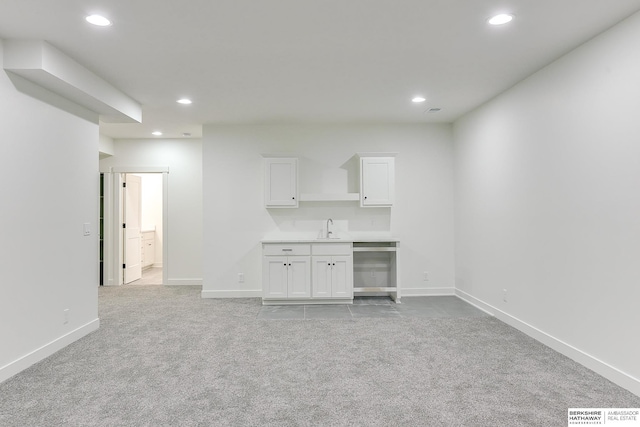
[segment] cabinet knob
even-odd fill
[[[289,263],[288,266],[291,266],[291,263]]]
[[[295,197],[292,197],[292,200],[295,200]]]
[[[366,201],[367,197],[367,196],[365,196],[364,198]]]
[[[326,264],[329,266],[332,264],[330,263]]]
[[[335,263],[331,264],[334,266],[335,266]]]

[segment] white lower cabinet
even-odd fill
[[[263,297],[274,299],[299,298],[307,298],[311,296],[310,287],[310,256],[265,256],[263,263]]]
[[[322,243],[294,243],[290,244],[274,243],[263,243],[263,302],[268,303],[312,303],[351,302],[353,297],[353,266],[352,247],[351,243],[328,244]]]
[[[312,272],[313,276],[312,281],[312,296],[320,298],[352,298],[353,294],[353,290],[352,273],[353,269],[352,256],[312,256]]]

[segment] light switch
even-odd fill
[[[90,236],[91,234],[90,223],[84,223],[83,226],[83,235],[86,236]]]

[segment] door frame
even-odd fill
[[[162,260],[163,271],[162,276],[162,284],[166,285],[168,281],[168,250],[169,246],[168,209],[168,186],[169,166],[115,166],[109,168],[109,172],[104,172],[104,238],[104,258],[103,283],[108,286],[118,286],[123,284],[124,275],[121,267],[123,263],[122,210],[123,203],[122,198],[122,175],[128,173],[162,173],[162,219],[163,237]]]

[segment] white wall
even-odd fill
[[[530,333],[640,395],[640,345],[638,330],[640,326],[640,156],[640,57],[637,52],[640,35],[640,13],[627,20],[550,65],[454,124],[456,187],[456,285],[463,296],[474,298],[508,322]],[[507,302],[503,302],[503,289],[507,289]]]
[[[142,230],[155,230],[155,244],[154,267],[162,267],[162,246],[163,242],[162,215],[163,202],[162,197],[163,188],[162,187],[163,177],[161,173],[145,173],[141,174],[137,174],[141,179],[141,214]]]
[[[168,230],[165,229],[164,244],[168,245],[168,263],[162,266],[168,271],[168,285],[189,284],[200,284],[202,279],[202,141],[198,139],[161,139],[133,140],[114,140],[115,154],[111,157],[100,160],[100,170],[105,171],[114,166],[141,167],[169,167],[168,182]]]
[[[115,150],[114,143],[113,139],[107,136],[100,134],[99,137],[99,158],[102,159],[111,156],[115,154]]]
[[[410,293],[453,293],[453,186],[451,129],[449,125],[315,125],[229,126],[205,125],[203,142],[204,240],[204,271],[203,296],[261,296],[261,239],[268,233],[278,231],[316,230],[329,217],[347,229],[387,231],[401,239],[401,272],[403,288]],[[263,199],[263,182],[262,153],[285,152],[297,154],[300,158],[301,192],[317,190],[307,168],[311,167],[332,173],[353,161],[356,152],[396,152],[396,202],[393,208],[359,208],[357,202],[321,203],[302,203],[298,209],[265,209]],[[241,272],[245,274],[245,283],[238,283],[236,275]],[[424,283],[422,271],[429,271],[431,280]]]
[[[4,71],[0,71],[0,157],[3,161],[0,171],[0,319],[0,382],[90,332],[98,328],[98,188],[98,125],[72,115],[19,92]],[[87,237],[83,236],[83,223],[90,223],[92,234]],[[69,309],[68,323],[64,323],[64,309]],[[3,55],[0,39],[0,69]]]

